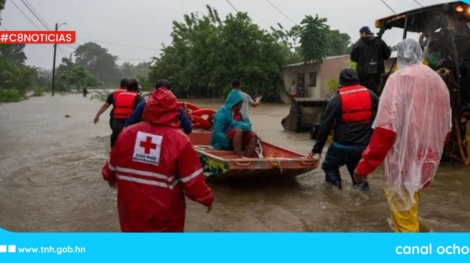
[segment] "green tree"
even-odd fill
[[[327,18],[320,18],[317,14],[315,17],[308,15],[301,21],[300,26],[294,27],[295,36],[299,38],[300,48],[300,52],[305,62],[322,62],[327,57],[330,41],[329,42],[330,33],[330,29],[327,24]]]
[[[24,98],[28,91],[30,91],[35,84],[35,80],[37,76],[37,71],[34,67],[25,66],[26,57],[23,50],[24,50],[25,45],[0,45],[0,102],[18,102]],[[0,13],[4,9],[6,0],[0,0]],[[0,25],[1,23],[1,15],[0,17]]]
[[[297,27],[292,28],[294,29],[287,30],[278,22],[278,29],[272,27],[270,28],[272,32],[273,37],[275,37],[282,48],[283,53],[286,58],[286,64],[294,63],[298,62],[302,60],[302,56],[300,54],[299,49],[297,46],[297,39],[295,36]]]
[[[348,61],[347,64],[347,66],[352,68],[355,69],[356,69],[356,67],[357,63],[352,61]]]
[[[128,76],[126,77],[131,78],[135,76],[136,74],[136,69],[134,65],[129,62],[125,62],[120,66],[121,74],[124,76]]]
[[[272,34],[258,27],[246,13],[229,14],[223,19],[219,18],[218,11],[207,5],[207,15],[193,13],[185,15],[183,22],[173,22],[172,43],[167,46],[163,46],[161,55],[153,60],[148,81],[153,82],[160,78],[166,78],[172,81],[172,89],[178,97],[223,97],[230,89],[230,81],[236,77],[242,81],[243,89],[253,96],[263,94],[265,101],[274,101],[279,100],[279,92],[282,82],[280,75],[280,70],[287,60],[286,56],[289,52],[289,48]]]
[[[2,23],[2,18],[1,13],[5,7],[6,0],[0,0],[0,26]],[[8,48],[9,45],[0,45],[0,50],[7,48]]]
[[[345,33],[342,33],[338,30],[329,30],[327,39],[328,43],[327,50],[327,56],[336,56],[348,54],[350,53],[351,39],[349,35]]]
[[[56,74],[57,78],[56,77],[57,90],[62,91],[70,91],[71,87],[71,85],[69,85],[63,82],[64,78],[62,78],[62,75],[66,72],[72,70],[75,66],[76,65],[71,59],[63,57],[61,63],[57,68],[56,70]]]
[[[16,45],[8,45],[4,48],[0,50],[0,59],[5,59],[10,61],[16,64],[23,65],[24,65],[27,58],[24,52],[25,45],[23,44],[20,44]]]
[[[352,48],[351,38],[348,34],[340,32],[339,30],[332,30],[326,23],[328,19],[317,17],[306,16],[300,25],[295,26],[288,30],[284,29],[282,25],[278,23],[278,28],[271,27],[272,35],[281,43],[285,45],[288,49],[287,55],[289,63],[304,61],[309,62],[321,62],[325,57],[343,55],[349,54]]]
[[[129,62],[125,62],[120,66],[121,74],[122,76],[130,78],[136,78],[144,90],[150,90],[152,85],[150,84],[149,80],[148,75],[150,71],[150,63],[142,62],[135,65]]]
[[[57,67],[56,72],[57,76],[59,77],[65,72],[71,69],[75,66],[75,63],[68,58],[63,57],[60,65]]]
[[[338,90],[339,84],[339,80],[335,79],[329,79],[327,82],[327,84],[328,90],[332,92]]]
[[[70,86],[74,86],[79,90],[84,87],[95,87],[99,85],[100,85],[100,81],[89,72],[85,67],[80,65],[77,65],[72,68],[66,71],[60,76],[60,80],[64,82],[66,84]]]
[[[336,91],[338,89],[339,85],[339,80],[337,79],[329,79],[327,83],[327,86],[329,91]],[[351,68],[356,69],[356,63],[352,61],[347,61],[346,66]]]
[[[52,74],[51,70],[41,69],[43,68],[37,68],[36,70],[35,68],[34,80],[33,80],[36,85],[41,88],[47,88],[51,87],[52,81]]]
[[[110,54],[106,48],[104,48],[97,44],[92,42],[89,42],[79,46],[74,53],[76,60],[76,64],[84,66],[88,71],[98,79],[103,82],[113,84],[121,77],[119,68],[116,63],[117,57]]]
[[[17,90],[22,94],[26,94],[31,88],[34,84],[34,77],[35,69],[28,66],[18,65],[8,60],[0,60],[1,77],[3,84],[2,86],[9,89],[13,89]]]

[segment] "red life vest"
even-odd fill
[[[342,108],[342,121],[346,123],[364,124],[372,122],[372,101],[371,96],[367,88],[360,85],[354,85],[345,87],[339,89],[339,94],[341,102]]]
[[[113,93],[113,102],[114,106],[116,104],[116,100],[118,95],[124,92],[127,92],[127,89],[125,88],[120,88],[116,90]]]
[[[133,92],[121,92],[117,97],[116,95],[115,106],[113,116],[114,119],[122,119],[127,120],[132,114],[134,110],[134,104],[137,93]]]

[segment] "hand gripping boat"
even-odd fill
[[[234,151],[222,151],[216,150],[211,147],[210,141],[212,126],[212,118],[215,113],[214,109],[201,109],[196,105],[186,102],[179,102],[180,107],[184,109],[186,114],[192,122],[193,131],[189,137],[195,147],[204,169],[204,174],[208,180],[238,177],[258,177],[281,176],[295,176],[303,174],[313,170],[316,168],[315,162],[306,158],[306,156],[261,140],[259,140],[256,152],[251,158],[237,158]],[[194,130],[199,129],[199,131]]]

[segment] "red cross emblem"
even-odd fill
[[[144,148],[145,152],[145,154],[150,154],[150,152],[153,148],[154,151],[157,147],[158,146],[154,143],[152,143],[152,137],[148,136],[147,136],[145,141],[141,141],[140,143],[140,147]]]

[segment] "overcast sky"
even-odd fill
[[[206,12],[206,4],[216,7],[222,17],[235,10],[224,0],[69,0],[26,0],[45,22],[48,28],[53,29],[56,23],[67,23],[59,29],[64,30],[75,30],[77,34],[76,46],[89,41],[93,41],[108,49],[112,54],[119,57],[119,65],[126,60],[136,64],[140,61],[150,61],[150,57],[158,55],[162,43],[169,44],[171,40],[170,36],[173,20],[181,21],[184,14],[192,12]],[[331,28],[347,33],[356,41],[358,37],[359,27],[368,26],[375,32],[374,21],[378,18],[391,15],[392,11],[383,4],[381,0],[324,0],[271,0],[269,1],[298,24],[306,14],[314,15],[318,14],[322,17],[326,17]],[[247,12],[260,27],[267,29],[279,22],[285,27],[290,27],[295,24],[279,12],[265,0],[229,0],[237,10]],[[8,0],[2,14],[3,19],[2,26],[8,30],[38,30],[35,26],[22,14],[14,4],[18,6],[29,19],[41,29],[45,29],[43,25],[37,20],[20,0]],[[52,68],[53,45],[26,45],[27,64],[45,68]],[[400,12],[420,7],[412,0],[385,0],[395,12]],[[383,38],[391,47],[400,41],[402,32],[396,29],[385,33]],[[60,63],[62,56],[69,56],[74,48],[67,46],[61,46],[57,53],[57,63]],[[417,0],[424,6],[450,1],[426,0]]]

